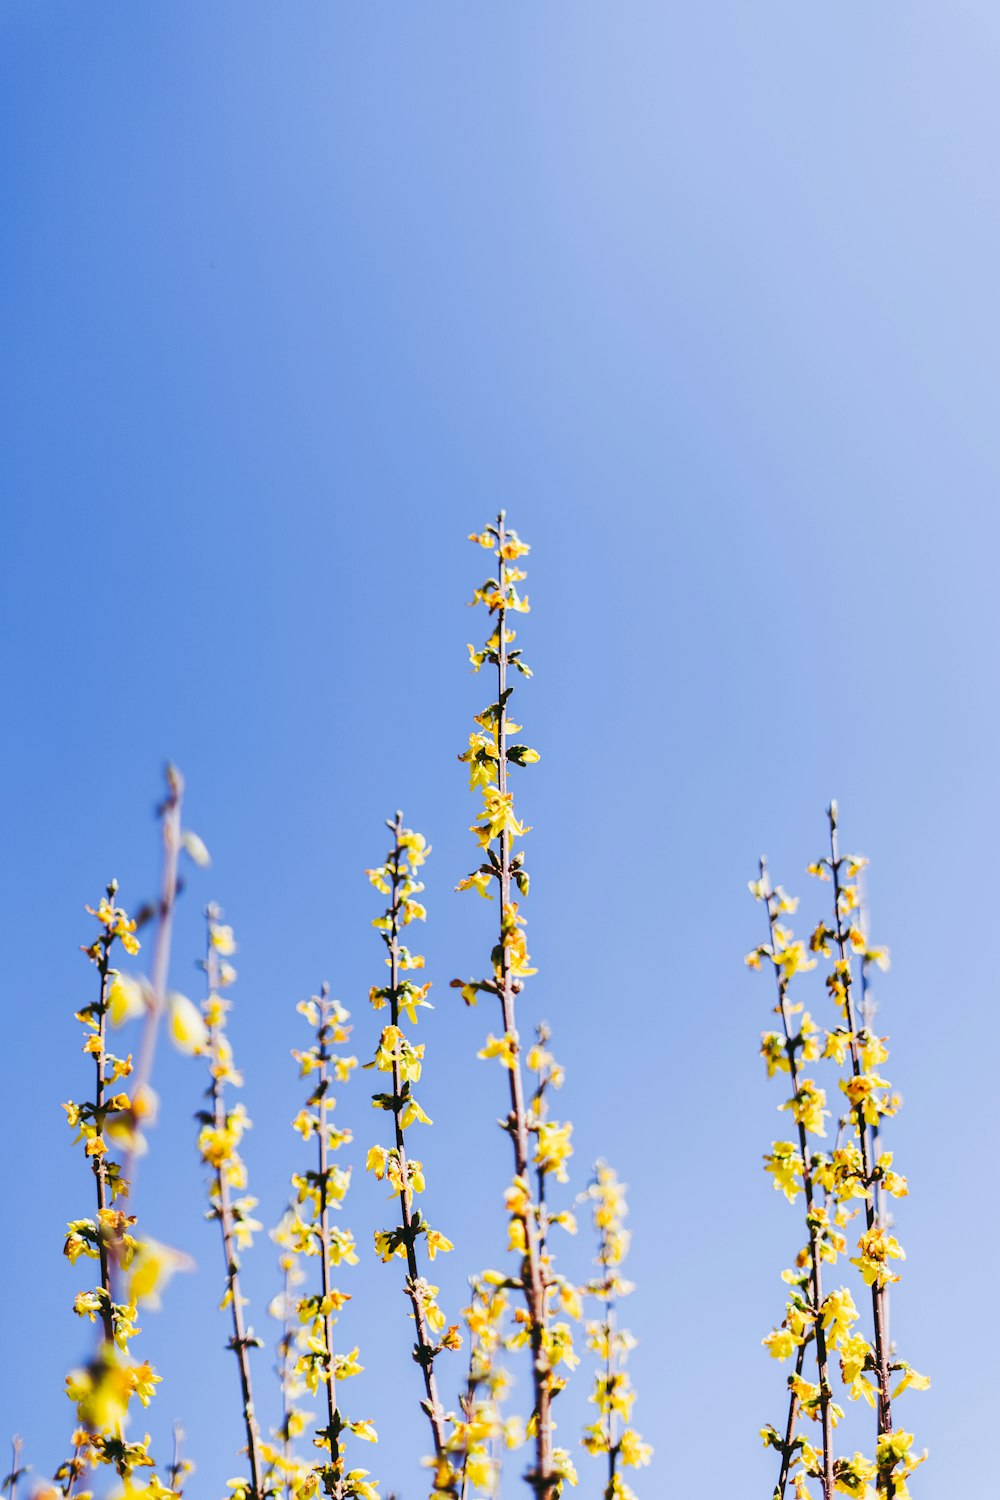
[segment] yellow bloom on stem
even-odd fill
[[[504,1067],[512,1070],[516,1064],[516,1053],[518,1038],[516,1033],[504,1033],[503,1037],[497,1038],[490,1032],[485,1046],[477,1053],[477,1057],[484,1060],[499,1059]]]
[[[864,1232],[858,1242],[860,1256],[852,1259],[851,1263],[858,1267],[866,1284],[880,1286],[900,1280],[899,1276],[891,1273],[888,1263],[891,1259],[905,1259],[905,1254],[896,1239],[883,1228],[876,1226]]]

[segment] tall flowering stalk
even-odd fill
[[[268,1480],[275,1493],[284,1493],[286,1500],[292,1500],[295,1489],[302,1485],[308,1470],[295,1455],[294,1444],[303,1432],[311,1414],[297,1405],[307,1387],[296,1366],[299,1347],[298,1301],[295,1289],[306,1281],[305,1275],[298,1263],[295,1232],[296,1214],[291,1208],[271,1233],[271,1238],[279,1248],[279,1268],[282,1274],[282,1290],[269,1304],[268,1313],[281,1322],[281,1335],[277,1341],[275,1370],[281,1394],[282,1414],[279,1427],[272,1432],[272,1442],[263,1446],[265,1460],[269,1465]]]
[[[908,1193],[907,1180],[893,1170],[893,1153],[878,1151],[880,1121],[897,1113],[901,1100],[878,1070],[889,1057],[886,1041],[870,1028],[875,1013],[866,1004],[859,1015],[855,995],[855,964],[860,964],[862,996],[866,990],[871,966],[888,968],[888,951],[872,944],[864,928],[858,877],[868,861],[862,856],[842,855],[839,848],[837,803],[828,807],[829,857],[810,865],[810,873],[831,882],[833,890],[832,924],[820,923],[811,936],[811,950],[834,960],[825,983],[841,1019],[827,1046],[841,1066],[849,1056],[850,1074],[839,1083],[847,1098],[864,1205],[865,1228],[857,1243],[858,1255],[851,1260],[871,1292],[873,1339],[871,1346],[857,1334],[852,1352],[855,1365],[874,1372],[874,1393],[860,1370],[856,1378],[863,1383],[862,1393],[877,1409],[877,1438],[874,1476],[878,1493],[890,1500],[907,1500],[907,1479],[922,1459],[912,1456],[913,1435],[893,1430],[892,1399],[909,1387],[926,1390],[930,1381],[893,1355],[888,1328],[889,1284],[900,1281],[890,1264],[906,1256],[890,1229],[889,1215],[879,1212],[879,1197],[902,1197]],[[894,1390],[890,1387],[893,1372],[902,1374]]]
[[[156,1305],[159,1288],[183,1258],[134,1232],[137,1218],[122,1207],[130,1192],[132,1166],[143,1144],[140,1127],[154,1112],[150,1078],[156,1026],[165,1002],[173,911],[177,892],[177,857],[183,841],[180,829],[182,780],[174,768],[168,768],[167,796],[160,810],[164,850],[163,879],[155,941],[152,984],[119,971],[114,965],[117,945],[130,960],[139,953],[138,924],[117,901],[118,884],[111,880],[97,908],[86,908],[98,925],[98,933],[83,949],[98,975],[96,998],[75,1014],[84,1029],[83,1051],[94,1059],[94,1098],[65,1104],[68,1123],[83,1146],[94,1179],[96,1215],[70,1221],[63,1252],[73,1265],[82,1257],[98,1262],[99,1285],[76,1295],[73,1311],[100,1327],[100,1341],[93,1360],[67,1377],[67,1394],[75,1405],[79,1426],[72,1439],[72,1455],[55,1471],[56,1493],[71,1497],[78,1482],[94,1464],[113,1467],[131,1493],[153,1496],[173,1494],[154,1474],[149,1438],[130,1443],[125,1435],[133,1397],[147,1407],[160,1380],[148,1361],[133,1361],[129,1347],[138,1330],[137,1307],[143,1301]],[[139,1015],[145,1016],[140,1068],[134,1069],[132,1055],[119,1056],[108,1047],[108,1027]],[[124,1153],[121,1162],[110,1155],[116,1148]]]
[[[617,1306],[620,1298],[632,1292],[634,1286],[621,1276],[621,1267],[629,1248],[630,1234],[623,1224],[627,1212],[626,1191],[611,1167],[599,1162],[586,1196],[592,1204],[593,1226],[598,1238],[597,1262],[601,1274],[589,1282],[584,1290],[601,1304],[602,1318],[587,1322],[588,1345],[600,1362],[590,1400],[597,1407],[598,1419],[584,1429],[583,1445],[592,1455],[606,1455],[608,1477],[603,1500],[636,1500],[635,1493],[623,1479],[618,1466],[641,1467],[649,1463],[653,1452],[631,1425],[631,1415],[636,1395],[625,1366],[629,1352],[636,1346],[631,1334],[617,1325]]]
[[[510,1108],[504,1127],[512,1142],[515,1174],[506,1202],[522,1242],[521,1274],[513,1284],[523,1293],[525,1306],[518,1316],[521,1334],[530,1347],[534,1404],[529,1426],[535,1441],[535,1463],[527,1478],[541,1500],[553,1500],[573,1471],[567,1454],[553,1445],[552,1401],[562,1382],[554,1374],[556,1364],[569,1358],[564,1329],[549,1329],[550,1298],[557,1287],[545,1245],[550,1218],[540,1192],[531,1193],[531,1166],[559,1173],[569,1149],[567,1128],[535,1117],[527,1098],[516,1008],[525,980],[533,973],[513,887],[525,898],[529,883],[521,851],[515,852],[515,841],[529,831],[517,817],[509,781],[509,765],[525,766],[538,760],[538,752],[511,739],[519,730],[507,714],[513,688],[507,680],[511,669],[530,676],[508,622],[513,615],[527,612],[530,604],[517,591],[526,574],[517,564],[530,548],[507,525],[502,511],[495,524],[470,538],[496,557],[496,573],[476,589],[472,603],[484,605],[494,625],[482,649],[468,648],[476,672],[488,662],[496,671],[495,699],[475,717],[476,727],[461,758],[469,765],[471,787],[483,795],[482,819],[473,826],[483,861],[459,886],[491,900],[494,883],[500,894],[499,936],[492,953],[492,976],[478,981],[454,981],[467,1003],[474,1003],[478,992],[492,994],[498,999],[503,1030],[501,1037],[490,1036],[480,1057],[497,1059],[507,1072]]]
[[[293,1373],[315,1397],[322,1385],[326,1403],[326,1422],[313,1439],[323,1458],[322,1463],[306,1465],[293,1485],[294,1500],[309,1500],[320,1491],[336,1500],[379,1500],[376,1485],[365,1468],[346,1470],[346,1432],[373,1443],[377,1432],[367,1419],[347,1419],[340,1408],[340,1383],[362,1372],[358,1346],[341,1354],[335,1349],[334,1330],[339,1312],[351,1296],[333,1285],[333,1271],[343,1264],[358,1264],[354,1234],[331,1221],[331,1208],[342,1203],[350,1185],[351,1171],[332,1162],[331,1155],[353,1139],[350,1130],[337,1128],[330,1114],[336,1102],[330,1092],[332,1081],[347,1083],[358,1059],[331,1050],[350,1040],[349,1012],[330,996],[326,984],[319,993],[296,1007],[313,1030],[314,1040],[307,1049],[293,1051],[302,1077],[311,1079],[310,1094],[292,1124],[306,1142],[315,1142],[315,1167],[291,1177],[298,1200],[282,1243],[294,1254],[319,1259],[319,1288],[297,1298],[296,1310],[303,1334]]]
[[[465,1500],[473,1492],[493,1494],[499,1471],[498,1448],[501,1441],[507,1449],[520,1447],[525,1441],[524,1424],[518,1417],[502,1421],[501,1406],[510,1384],[508,1372],[497,1360],[505,1344],[504,1332],[509,1308],[509,1295],[502,1276],[494,1271],[470,1278],[470,1304],[462,1310],[468,1335],[469,1357],[465,1389],[460,1399],[461,1417],[454,1419],[449,1445],[451,1460],[460,1474],[459,1500]]]
[[[421,1273],[417,1247],[422,1236],[431,1262],[439,1251],[452,1250],[452,1242],[440,1231],[430,1227],[414,1200],[426,1187],[422,1163],[407,1152],[406,1131],[415,1125],[432,1123],[413,1095],[413,1085],[420,1081],[425,1045],[412,1043],[400,1026],[403,1015],[415,1027],[419,1009],[426,1006],[430,983],[417,984],[405,975],[424,966],[423,956],[412,954],[402,939],[404,929],[416,920],[426,920],[426,909],[417,898],[425,888],[416,874],[431,851],[422,835],[404,827],[400,811],[387,824],[394,839],[384,863],[366,872],[373,886],[390,901],[383,914],[372,921],[388,949],[389,985],[371,987],[369,999],[376,1012],[389,1008],[389,1024],[383,1027],[373,1061],[366,1065],[388,1075],[392,1089],[374,1094],[374,1105],[392,1115],[392,1146],[372,1145],[365,1166],[381,1181],[386,1179],[399,1203],[400,1223],[375,1235],[376,1250],[384,1263],[400,1256],[406,1263],[404,1290],[410,1303],[416,1338],[412,1354],[421,1371],[425,1396],[422,1406],[430,1424],[435,1491],[454,1495],[458,1476],[447,1453],[449,1441],[434,1368],[437,1355],[462,1344],[457,1324],[449,1326],[437,1300],[438,1289]]]
[[[770,961],[775,975],[781,1032],[764,1033],[761,1049],[770,1076],[782,1071],[790,1075],[791,1097],[780,1107],[791,1111],[796,1129],[796,1142],[775,1141],[765,1163],[775,1185],[793,1204],[801,1192],[805,1203],[806,1246],[798,1255],[795,1270],[783,1274],[790,1287],[783,1326],[764,1341],[773,1357],[783,1359],[796,1349],[796,1371],[790,1382],[789,1413],[781,1448],[781,1468],[775,1494],[778,1500],[784,1495],[794,1455],[795,1423],[800,1409],[821,1424],[820,1466],[823,1500],[834,1500],[833,1425],[843,1411],[833,1402],[826,1328],[818,1310],[823,1307],[822,1262],[836,1257],[839,1241],[831,1238],[831,1209],[816,1180],[817,1159],[810,1144],[810,1136],[825,1137],[826,1093],[802,1072],[802,1064],[816,1061],[820,1056],[816,1027],[810,1015],[789,997],[791,977],[816,965],[781,919],[797,909],[797,899],[770,885],[763,857],[757,882],[751,882],[751,892],[766,905],[769,941],[749,956],[756,967],[764,957]],[[802,1376],[804,1351],[811,1340],[814,1345],[818,1385],[809,1385]]]
[[[220,994],[236,980],[236,972],[229,960],[237,949],[232,927],[222,921],[222,910],[213,904],[206,908],[206,946],[204,962],[207,992],[203,1006],[204,1034],[193,1038],[192,1050],[205,1051],[209,1065],[208,1108],[200,1113],[199,1153],[210,1174],[208,1217],[219,1224],[225,1269],[225,1287],[219,1310],[230,1309],[232,1332],[228,1347],[233,1351],[237,1365],[249,1479],[234,1480],[235,1494],[243,1500],[261,1500],[265,1493],[259,1425],[256,1411],[249,1351],[262,1345],[245,1320],[246,1299],[240,1288],[240,1254],[252,1246],[254,1233],[262,1226],[252,1215],[258,1200],[245,1192],[248,1174],[238,1147],[251,1123],[243,1103],[228,1104],[225,1089],[242,1087],[243,1079],[236,1067],[225,1021],[232,1004]]]
[[[773,1426],[763,1429],[764,1440],[780,1453],[781,1465],[775,1496],[781,1500],[790,1480],[797,1496],[809,1496],[808,1479],[819,1479],[824,1500],[833,1500],[835,1491],[864,1499],[907,1500],[906,1479],[921,1460],[911,1456],[912,1435],[891,1431],[891,1397],[907,1387],[926,1388],[928,1380],[894,1358],[888,1342],[886,1299],[888,1282],[898,1279],[888,1264],[903,1253],[877,1212],[876,1191],[898,1198],[908,1192],[905,1180],[892,1170],[892,1155],[874,1150],[874,1135],[881,1117],[894,1114],[900,1102],[875,1070],[888,1056],[884,1040],[872,1032],[868,1015],[859,1026],[852,994],[852,964],[888,966],[887,952],[872,945],[854,916],[861,902],[856,879],[866,860],[838,854],[835,804],[830,808],[831,854],[808,867],[811,874],[834,883],[834,923],[819,922],[807,945],[794,937],[784,920],[799,903],[771,884],[764,860],[750,891],[768,910],[768,940],[747,956],[752,968],[766,960],[775,972],[781,1030],[763,1034],[761,1049],[770,1076],[782,1071],[790,1076],[791,1096],[780,1108],[790,1110],[797,1129],[797,1142],[775,1141],[765,1165],[790,1203],[804,1197],[807,1243],[784,1278],[790,1288],[783,1324],[763,1340],[773,1358],[796,1361],[783,1437]],[[833,1353],[838,1356],[840,1378],[851,1400],[864,1399],[877,1410],[876,1457],[834,1455],[833,1430],[844,1411],[832,1398]],[[873,1345],[854,1327],[860,1317],[851,1289],[845,1285],[823,1293],[822,1264],[835,1265],[848,1248],[847,1227],[857,1213],[853,1199],[862,1203],[866,1222],[853,1260],[872,1294]],[[825,985],[838,1010],[838,1025],[824,1034],[788,993],[792,978],[817,966],[813,953],[833,959]],[[802,1073],[803,1063],[831,1062],[847,1104],[832,1154],[817,1149],[811,1138],[826,1136],[827,1092]],[[801,1415],[819,1424],[821,1435],[818,1448],[796,1429]],[[804,1359],[812,1345],[818,1381],[804,1379]],[[890,1392],[890,1371],[903,1374],[894,1392]],[[849,1059],[849,1076],[840,1075]]]

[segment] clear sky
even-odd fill
[[[775,1470],[756,1433],[784,1409],[783,1373],[758,1342],[781,1312],[780,1271],[799,1244],[799,1220],[760,1173],[760,1156],[787,1120],[755,1054],[771,991],[741,963],[762,921],[744,886],[762,849],[791,890],[823,846],[825,802],[839,796],[847,844],[870,854],[873,924],[895,959],[877,991],[905,1106],[890,1139],[913,1190],[897,1217],[908,1255],[892,1318],[901,1352],[935,1382],[899,1408],[932,1458],[911,1485],[920,1500],[974,1493],[995,1425],[996,1011],[998,347],[1000,19],[990,0],[805,6],[788,0],[348,5],[344,0],[186,0],[140,5],[5,0],[0,55],[3,538],[6,1084],[3,1423],[24,1433],[32,1463],[51,1472],[71,1428],[61,1380],[88,1343],[69,1306],[81,1279],[60,1257],[65,1219],[90,1211],[90,1188],[58,1107],[88,1081],[71,1012],[90,996],[84,907],[113,873],[136,905],[156,880],[154,808],[166,755],[187,775],[190,819],[215,856],[183,897],[173,982],[196,993],[200,905],[219,900],[242,943],[232,1036],[248,1077],[250,1178],[273,1222],[294,1153],[296,1002],[326,978],[355,1015],[366,1054],[376,1025],[364,998],[382,966],[363,869],[385,853],[383,819],[398,805],[432,841],[425,950],[438,1006],[426,1025],[429,1211],[458,1243],[441,1287],[453,1309],[465,1273],[498,1259],[507,1144],[496,1129],[502,1082],[473,1055],[495,1016],[465,1012],[446,982],[484,964],[492,910],[451,888],[468,867],[473,804],[455,757],[488,690],[467,672],[468,599],[483,562],[463,538],[503,505],[532,546],[525,654],[536,670],[516,715],[543,759],[521,782],[535,883],[527,910],[537,976],[524,1015],[547,1017],[569,1076],[562,1104],[576,1124],[578,1183],[603,1152],[632,1186],[636,1421],[658,1452],[639,1494],[769,1495]],[[211,1499],[240,1468],[235,1379],[217,1300],[221,1255],[202,1214],[191,1115],[198,1106],[198,1065],[163,1056],[161,1121],[136,1199],[147,1229],[195,1255],[204,1274],[177,1279],[142,1342],[165,1378],[149,1418],[161,1452],[176,1416],[199,1464],[191,1500]],[[384,1432],[374,1467],[403,1500],[423,1494],[421,1421],[398,1274],[365,1258],[350,1315],[366,1368],[355,1398]],[[257,1329],[274,1286],[272,1249],[262,1238],[247,1271]],[[342,1098],[361,1143],[376,1134],[363,1076]],[[348,1203],[359,1232],[383,1206],[369,1181]],[[816,887],[805,892],[801,927],[819,914]],[[578,1243],[565,1262],[583,1275],[590,1245]],[[575,1448],[579,1400],[560,1433]]]

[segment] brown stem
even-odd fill
[[[850,1048],[853,1076],[858,1079],[863,1072],[857,1036],[852,989],[851,961],[848,952],[848,937],[843,924],[840,899],[843,889],[840,874],[843,861],[839,854],[836,803],[832,802],[828,810],[831,855],[830,860],[834,891],[835,937],[843,967],[841,978],[844,988],[845,1017],[850,1035]],[[887,1327],[888,1289],[879,1285],[877,1279],[872,1284],[872,1296],[876,1373],[878,1384],[877,1418],[879,1436],[892,1431],[892,1425]],[[864,1118],[863,1105],[860,1101],[855,1110],[865,1185],[871,1190],[873,1183],[873,1159],[868,1127]],[[870,1191],[865,1201],[866,1224],[869,1231],[877,1225],[874,1193]],[[888,1494],[891,1500],[895,1488],[890,1478]]]
[[[460,1399],[467,1422],[471,1422],[478,1382],[475,1373],[475,1346],[474,1337],[470,1325],[469,1332],[470,1346],[468,1375],[466,1385],[466,1395]],[[468,1438],[464,1446],[459,1500],[467,1500],[468,1490]],[[475,1291],[473,1290],[473,1307],[475,1298]]]
[[[289,1390],[292,1367],[291,1355],[292,1339],[292,1328],[290,1318],[291,1277],[286,1255],[286,1263],[283,1269],[283,1316],[281,1348],[281,1360],[278,1372],[282,1391],[282,1412],[283,1416],[282,1431],[283,1442],[282,1449],[286,1467],[284,1484],[286,1500],[291,1500],[292,1490],[292,1479],[289,1467],[292,1449],[290,1429],[291,1405]]]
[[[608,1402],[607,1429],[609,1476],[606,1494],[609,1500],[613,1500],[615,1479],[619,1449],[616,1439],[616,1425],[612,1399],[612,1383],[614,1375],[614,1360],[613,1341],[615,1330],[614,1280],[609,1260],[608,1243],[608,1234],[606,1228],[602,1233],[600,1259],[605,1272],[604,1285],[605,1329],[607,1352],[605,1366],[605,1391]]]
[[[214,1193],[217,1217],[220,1225],[233,1330],[230,1343],[237,1360],[253,1500],[262,1500],[259,1424],[256,1416],[248,1354],[250,1345],[243,1315],[243,1302],[240,1291],[238,1255],[235,1244],[233,1210],[229,1184],[224,1164],[215,1168]],[[209,1027],[212,1083],[211,1090],[214,1129],[221,1133],[226,1130],[227,1116],[220,1073],[219,1028],[214,1024]],[[214,993],[218,984],[218,967],[211,939],[211,923],[215,909],[210,907],[206,914],[208,918],[208,935],[206,953],[206,974],[209,997]]]
[[[821,1423],[823,1438],[823,1471],[822,1480],[824,1500],[833,1500],[834,1492],[831,1403],[826,1335],[822,1325],[822,1293],[819,1233],[814,1217],[814,1186],[812,1176],[811,1157],[805,1124],[799,1119],[797,1123],[806,1207],[806,1221],[809,1240],[810,1277],[815,1318],[814,1328],[820,1391]],[[782,1021],[793,1096],[797,1096],[800,1088],[796,1050],[787,1004],[787,980],[779,966],[775,965],[780,1017]],[[777,916],[774,895],[768,884],[766,860],[760,858],[760,871],[768,917],[769,935],[772,952],[777,952],[776,930]],[[783,1456],[782,1477],[777,1495],[781,1500],[788,1475],[788,1458]]]
[[[547,1296],[537,1222],[529,1210],[526,1223],[527,1254],[524,1290],[531,1323],[530,1336],[536,1421],[536,1466],[531,1479],[540,1500],[554,1500],[559,1482],[553,1471],[550,1371],[544,1349],[544,1335],[547,1313]],[[505,1033],[511,1037],[512,1066],[508,1069],[511,1109],[509,1132],[513,1144],[516,1174],[528,1182],[528,1125],[524,1097],[520,1045],[517,1039],[515,996],[521,985],[510,973],[501,929],[499,991]],[[507,720],[505,700],[508,660],[506,634],[506,606],[502,603],[498,612],[497,640],[498,712],[498,789],[502,796],[507,794]],[[510,904],[512,880],[510,838],[505,827],[500,834],[501,921]],[[505,522],[504,512],[500,512],[497,525],[499,550],[498,583],[501,600],[505,600],[504,566]]]
[[[332,1289],[330,1272],[329,1233],[327,1111],[327,1097],[329,1085],[328,1063],[331,1057],[328,1049],[329,1031],[329,988],[324,982],[320,997],[318,1114],[318,1161],[320,1198],[321,1274],[321,1288],[325,1306]],[[337,1386],[334,1363],[333,1330],[335,1320],[331,1308],[322,1314],[326,1352],[326,1391],[330,1464],[333,1474],[333,1495],[339,1495],[342,1485],[339,1439],[341,1421],[337,1404]]]
[[[775,1488],[773,1500],[783,1500],[792,1459],[792,1446],[798,1410],[798,1399],[793,1387],[790,1392],[789,1409],[782,1451],[782,1460],[778,1483]],[[806,1346],[804,1341],[798,1348],[796,1358],[795,1377],[800,1379],[803,1367]]]
[[[103,1152],[93,1158],[98,1214],[98,1240],[101,1283],[103,1295],[101,1309],[104,1343],[110,1347],[114,1340],[114,1325],[112,1309],[112,1288],[110,1256],[101,1218],[108,1205],[107,1178]],[[98,965],[100,980],[99,1011],[99,1031],[100,1050],[95,1056],[96,1071],[95,1126],[98,1138],[103,1140],[104,1128],[106,1046],[106,1028],[110,962],[109,955],[113,937],[107,932],[101,942],[101,955]],[[117,895],[117,882],[111,882],[107,888],[108,899],[113,904]]]
[[[175,766],[166,767],[167,794],[160,808],[164,850],[158,918],[150,976],[152,999],[144,1024],[138,1061],[133,1078],[133,1112],[140,1108],[147,1095],[151,1078],[160,1018],[165,1010],[174,914],[178,887],[177,875],[181,838],[181,811],[184,785],[182,776]],[[121,1180],[125,1193],[134,1174],[137,1149],[138,1118],[133,1125],[132,1137],[122,1170]]]
[[[416,1254],[409,1172],[401,1116],[403,1106],[401,1070],[398,1061],[392,1061],[392,1080],[394,1137],[402,1184],[400,1199],[408,1273],[406,1291],[412,1308],[417,1335],[414,1356],[422,1371],[426,1395],[426,1410],[432,1433],[435,1457],[438,1461],[444,1456],[446,1441],[443,1416],[433,1366],[438,1347],[432,1340],[418,1286],[420,1277]],[[390,985],[389,992],[392,1025],[398,1028],[400,1013],[399,995],[400,969],[399,918],[400,914],[399,869],[403,851],[400,841],[403,830],[402,812],[398,810],[392,827],[395,838],[391,871]]]

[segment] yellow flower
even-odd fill
[[[453,1243],[444,1234],[437,1230],[428,1228],[426,1238],[429,1258],[433,1262],[438,1252],[447,1252],[453,1249]]]
[[[505,1068],[512,1070],[516,1064],[518,1038],[516,1033],[506,1033],[499,1039],[490,1032],[486,1044],[477,1054],[478,1058],[486,1060],[498,1058]]]
[[[626,1466],[639,1467],[648,1465],[651,1461],[653,1450],[650,1444],[644,1443],[634,1431],[627,1429],[622,1435],[620,1442],[620,1454],[621,1460]]]
[[[911,1388],[917,1391],[923,1391],[929,1389],[931,1384],[930,1377],[920,1374],[905,1362],[900,1362],[900,1368],[904,1373],[892,1393],[893,1399],[898,1396],[905,1390]]]
[[[189,1055],[194,1055],[204,1052],[210,1036],[205,1021],[197,1006],[185,996],[173,991],[168,997],[169,1030],[171,1038],[178,1050]]]
[[[863,1233],[858,1242],[861,1255],[850,1262],[858,1267],[867,1285],[877,1284],[880,1288],[887,1283],[899,1281],[899,1277],[890,1272],[888,1265],[889,1259],[905,1259],[905,1254],[896,1239],[883,1228],[876,1226]]]
[[[793,1203],[797,1195],[803,1190],[797,1179],[802,1175],[803,1167],[802,1158],[792,1142],[777,1141],[773,1143],[771,1153],[765,1157],[766,1170],[773,1175],[775,1190],[783,1192],[789,1202]]]
[[[399,846],[407,852],[411,869],[415,870],[421,866],[432,851],[423,835],[408,829],[404,829],[399,836]]]
[[[770,1356],[780,1361],[788,1359],[799,1346],[801,1340],[795,1338],[789,1329],[783,1328],[771,1332],[762,1340],[762,1344],[767,1348]]]
[[[805,1078],[800,1081],[798,1092],[793,1098],[779,1106],[780,1110],[790,1109],[796,1122],[802,1125],[806,1131],[822,1137],[826,1135],[825,1124],[829,1111],[823,1108],[826,1102],[826,1092],[816,1085],[812,1079]]]
[[[457,892],[474,889],[485,899],[492,900],[493,896],[489,888],[493,875],[480,869],[473,872],[458,883],[455,888]]]
[[[128,1302],[134,1304],[145,1302],[155,1309],[161,1305],[159,1293],[175,1272],[194,1270],[194,1262],[184,1253],[162,1244],[155,1240],[147,1238],[137,1243],[130,1269],[128,1284]]]
[[[537,1143],[534,1155],[534,1162],[543,1174],[554,1173],[558,1182],[568,1182],[568,1175],[565,1164],[573,1150],[570,1140],[573,1128],[571,1123],[562,1124],[552,1121],[541,1121],[537,1127]]]
[[[142,982],[128,975],[116,972],[109,987],[107,998],[109,1018],[114,1026],[119,1026],[132,1019],[144,1014],[148,1007],[148,990]]]
[[[236,952],[237,947],[232,926],[215,922],[211,922],[209,926],[209,937],[211,945],[214,951],[223,957],[229,957]]]
[[[822,1305],[822,1326],[828,1333],[828,1341],[831,1347],[837,1348],[850,1333],[852,1324],[857,1321],[859,1314],[850,1291],[842,1287],[827,1294]]]

